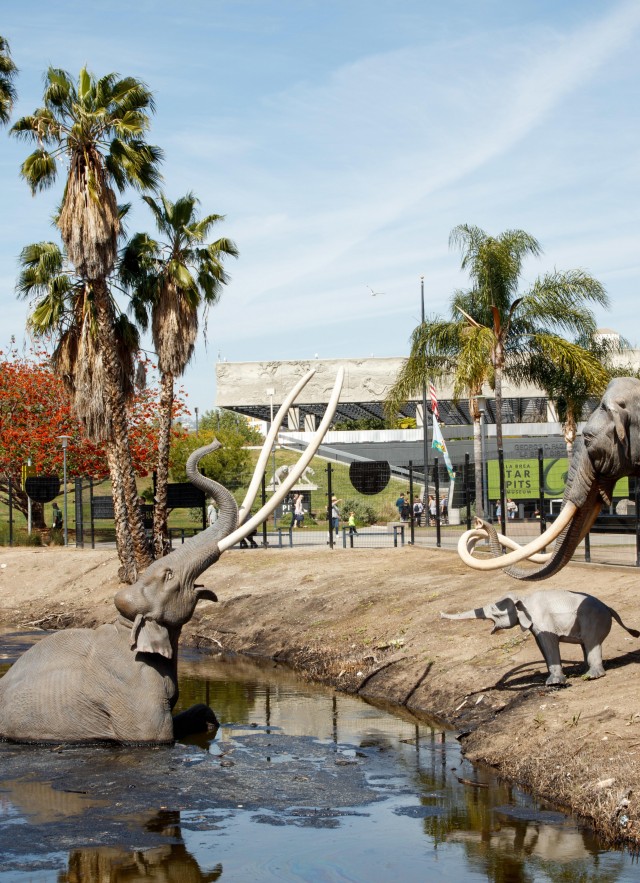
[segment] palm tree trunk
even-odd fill
[[[113,461],[118,476],[117,483],[122,490],[126,512],[127,529],[130,533],[135,557],[135,566],[138,572],[143,570],[153,561],[147,540],[139,500],[129,443],[125,401],[120,380],[120,365],[114,345],[112,318],[105,284],[94,280],[93,285],[95,297],[98,333],[105,364],[105,398],[108,404],[111,427],[111,441]],[[130,567],[123,561],[123,565],[130,572]]]
[[[568,408],[563,426],[563,430],[567,452],[568,459],[571,461],[574,443],[577,436],[577,423],[573,410]]]
[[[473,420],[474,475],[475,482],[475,502],[476,514],[480,517],[486,517],[484,510],[483,485],[483,470],[484,466],[482,452],[482,431],[481,416],[476,396],[480,394],[481,389],[470,390],[469,405],[470,414]]]
[[[114,520],[117,550],[121,565],[119,572],[119,576],[122,582],[134,583],[136,577],[136,566],[134,549],[131,535],[128,529],[126,506],[121,474],[118,463],[115,447],[107,443],[106,450],[112,486],[112,495],[114,510]]]
[[[154,548],[156,558],[160,558],[169,551],[169,543],[167,522],[168,514],[167,502],[168,498],[169,459],[174,395],[174,377],[170,372],[164,372],[161,377],[159,429],[158,444],[158,457],[156,471],[156,483],[153,536]]]

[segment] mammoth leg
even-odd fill
[[[559,646],[559,642],[557,636],[547,632],[540,632],[534,636],[537,644],[544,658],[549,672],[549,676],[545,682],[546,686],[561,686],[566,684],[566,678],[562,670]]]
[[[602,647],[599,642],[593,646],[589,647],[583,643],[582,647],[587,668],[586,676],[590,679],[596,679],[604,676],[605,672],[602,660]]]

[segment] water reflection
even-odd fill
[[[175,842],[142,851],[128,851],[110,847],[99,849],[75,849],[69,855],[68,870],[57,877],[59,883],[143,883],[147,881],[160,881],[164,883],[212,883],[222,877],[222,866],[218,864],[213,870],[204,872],[196,860],[186,848],[181,838],[180,813],[176,811],[158,813],[142,825],[146,830],[163,835]]]
[[[105,753],[79,751],[45,755],[40,768],[50,772],[49,783],[31,772],[9,776],[0,787],[0,852],[7,852],[18,825],[29,826],[36,844],[42,832],[64,831],[64,870],[55,854],[43,850],[40,859],[57,865],[50,875],[35,875],[30,879],[57,881],[183,881],[236,880],[385,881],[401,875],[404,883],[426,880],[486,880],[498,883],[531,883],[535,881],[626,883],[637,878],[637,869],[623,853],[603,852],[590,832],[551,808],[536,803],[483,768],[472,766],[462,758],[455,735],[406,713],[394,715],[359,700],[300,682],[290,671],[274,664],[257,666],[246,660],[185,656],[181,670],[181,707],[207,702],[216,710],[222,725],[215,739],[202,735],[173,749],[137,754],[129,749],[112,749]],[[131,770],[145,793],[163,776],[165,789],[154,810],[138,814],[105,798],[118,767]],[[69,817],[86,818],[94,811],[100,826],[95,837],[72,838]],[[15,869],[34,860],[33,848],[11,853]],[[85,780],[98,786],[83,788],[82,763],[87,765]],[[12,877],[0,871],[0,883]]]

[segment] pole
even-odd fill
[[[74,482],[75,488],[75,514],[76,536],[76,548],[84,548],[84,534],[83,511],[83,495],[82,478],[76,477]]]
[[[480,408],[481,449],[481,477],[482,497],[480,504],[483,518],[488,518],[488,497],[487,478],[485,470],[486,458],[485,420],[485,412],[484,408]],[[476,505],[477,508],[477,500]]]
[[[470,481],[470,457],[469,452],[465,453],[464,472],[464,495],[466,511],[466,524],[467,530],[471,530],[471,504]]]
[[[499,475],[500,497],[500,521],[501,531],[503,535],[506,534],[506,508],[505,485],[504,458],[504,452],[502,448],[498,448]]]
[[[28,535],[30,536],[32,532],[32,502],[30,497],[27,498],[28,516]],[[32,462],[31,457],[27,457],[27,466],[31,468]],[[28,475],[30,470],[29,469],[27,473]]]
[[[199,411],[198,407],[194,407],[195,415],[195,433],[197,438],[199,434],[199,421],[198,419],[199,415]]]
[[[275,440],[272,449],[272,476],[271,487],[272,493],[275,493],[276,487],[276,463]],[[270,400],[270,419],[269,430],[271,430],[273,423],[273,400],[275,393],[275,389],[270,387],[265,391]],[[274,523],[274,530],[277,526],[277,516],[275,508],[273,513]]]
[[[423,376],[422,393],[423,440],[424,485],[423,500],[423,505],[427,506],[428,498],[428,422],[426,400],[426,376]],[[420,276],[421,302],[421,322],[423,326],[425,322],[424,293],[424,276]]]
[[[63,439],[63,471],[64,493],[64,500],[63,504],[64,508],[64,542],[65,548],[68,544],[68,512],[67,479],[67,457],[66,453],[67,449],[67,439]]]
[[[439,460],[436,456],[434,459],[434,474],[435,490],[436,512],[436,545],[439,549],[441,546],[441,521],[440,498],[439,471]]]
[[[538,504],[540,520],[540,533],[544,533],[546,529],[545,497],[544,490],[544,452],[543,448],[538,448],[538,463],[539,485],[539,495]]]
[[[332,471],[331,464],[327,463],[327,496],[328,500],[327,505],[327,510],[329,530],[329,544],[331,549],[333,549],[333,535],[332,512]]]
[[[68,507],[67,484],[67,450],[68,442],[71,436],[66,435],[62,435],[56,438],[61,441],[63,452],[63,474],[64,496],[63,508],[64,508],[63,520],[64,534],[64,542],[65,548],[68,544]]]
[[[414,494],[413,477],[413,463],[410,459],[409,464],[409,494],[410,516],[410,544],[414,546],[415,540],[415,529],[413,507]]]
[[[13,484],[12,479],[10,476],[8,479],[8,503],[9,525],[9,546],[12,547],[13,545]]]

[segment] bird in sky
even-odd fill
[[[370,286],[366,284],[365,285],[370,291],[372,296],[384,295],[384,292],[380,291],[374,291],[374,289]]]

